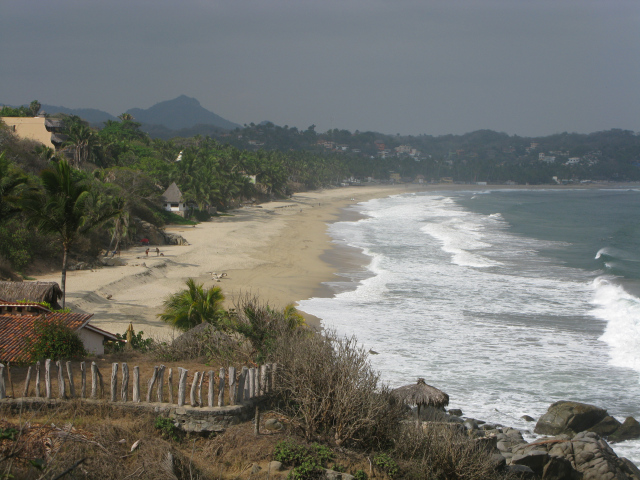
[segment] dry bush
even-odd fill
[[[332,436],[337,445],[350,445],[362,448],[381,448],[388,444],[404,413],[402,406],[394,402],[387,387],[381,384],[379,374],[373,370],[368,360],[368,353],[357,345],[355,337],[343,338],[331,331],[316,333],[298,331],[281,340],[273,350],[273,358],[279,365],[275,392],[282,401],[283,412],[293,418],[302,430],[306,439],[311,440],[319,435]]]
[[[455,428],[450,428],[445,425],[427,425],[426,429],[417,430],[414,425],[407,425],[401,431],[395,442],[394,456],[398,461],[403,473],[402,478],[419,480],[430,479],[465,480],[505,480],[510,478],[508,473],[503,471],[496,471],[491,455],[482,445]]]

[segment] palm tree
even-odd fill
[[[90,127],[80,123],[72,123],[66,132],[68,137],[64,144],[64,145],[73,149],[74,166],[78,168],[89,159],[94,149],[98,143],[97,137],[93,132]]]
[[[5,158],[5,152],[0,152],[0,221],[5,221],[8,217],[19,210],[14,207],[15,194],[21,186],[27,183],[27,177],[20,171],[12,167],[8,159]]]
[[[42,185],[42,189],[35,189],[26,193],[21,201],[21,206],[31,224],[42,231],[55,234],[59,237],[63,248],[63,258],[61,288],[63,293],[62,304],[64,309],[66,292],[66,274],[68,254],[70,248],[80,237],[109,219],[117,215],[119,211],[115,199],[105,198],[91,191],[89,187],[70,166],[66,160],[62,160],[50,169],[43,170],[40,175]]]
[[[169,296],[164,302],[164,312],[157,315],[162,320],[171,324],[178,329],[186,331],[193,327],[206,322],[217,325],[225,313],[221,306],[224,298],[220,287],[204,288],[203,284],[196,284],[195,279],[189,278],[186,283],[187,289],[181,291]]]

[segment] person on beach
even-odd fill
[[[147,248],[145,252],[146,257],[148,257],[149,252],[149,248]]]
[[[160,251],[158,247],[156,247],[156,253],[158,257],[160,255]]]

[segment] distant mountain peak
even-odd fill
[[[127,111],[139,122],[144,124],[161,125],[173,130],[178,130],[192,127],[196,125],[213,125],[225,129],[234,129],[241,126],[229,121],[204,108],[197,99],[187,96],[183,94],[171,100],[160,102],[147,109],[134,108]]]

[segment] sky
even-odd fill
[[[18,105],[36,99],[43,103],[74,108],[97,108],[116,115],[134,107],[145,108],[183,94],[198,99],[204,107],[229,120],[241,124],[266,120],[303,129],[313,124],[320,133],[332,128],[410,135],[460,134],[484,128],[524,136],[540,136],[563,132],[583,133],[618,128],[640,132],[640,0],[117,0],[22,0],[0,2],[0,103]]]

